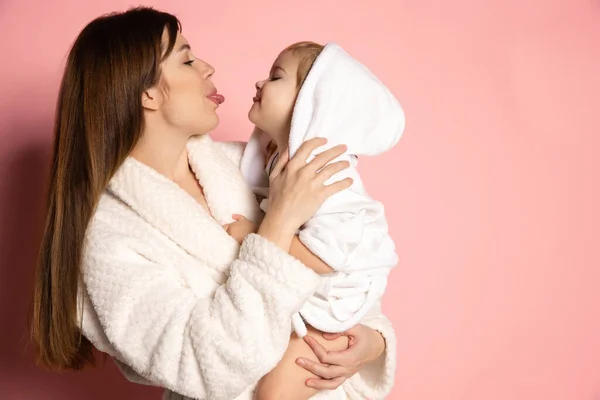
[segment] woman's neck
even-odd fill
[[[142,134],[138,142],[131,153],[132,157],[156,170],[158,172],[175,182],[182,180],[191,173],[189,167],[187,149],[187,142],[189,138],[183,135],[179,135],[175,132],[166,134],[165,131],[160,132],[147,128]]]

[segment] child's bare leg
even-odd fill
[[[291,337],[289,345],[282,359],[274,369],[260,380],[256,389],[254,397],[255,400],[307,400],[319,391],[308,387],[304,383],[310,378],[316,378],[317,376],[297,365],[296,360],[301,357],[318,362],[318,359],[312,350],[303,340],[293,333]],[[331,341],[325,340],[322,336],[323,333],[307,325],[309,335],[313,337],[329,351],[340,351],[348,348],[348,338],[343,336],[335,340]]]

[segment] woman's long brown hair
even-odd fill
[[[85,233],[99,200],[109,181],[134,147],[144,127],[142,93],[157,83],[160,77],[160,62],[172,52],[180,24],[175,16],[148,8],[136,8],[124,12],[105,15],[89,23],[78,36],[69,53],[59,93],[55,121],[51,181],[48,195],[47,214],[36,273],[31,332],[36,349],[37,363],[51,369],[80,369],[94,361],[91,343],[81,334],[78,310],[78,290],[81,283],[81,267]],[[168,43],[163,43],[163,32],[168,33]]]

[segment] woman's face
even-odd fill
[[[145,92],[142,100],[144,108],[151,113],[158,113],[167,125],[174,128],[188,136],[201,135],[213,130],[218,124],[219,120],[216,110],[224,100],[223,96],[218,94],[211,78],[215,71],[212,66],[195,56],[188,42],[182,35],[178,33],[173,51],[161,64],[161,76],[158,84]],[[163,42],[168,40],[166,30]]]

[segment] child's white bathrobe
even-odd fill
[[[336,272],[325,276],[316,292],[294,317],[294,330],[301,336],[306,335],[306,327],[300,315],[311,325],[320,330],[330,332],[342,332],[357,324],[380,299],[385,289],[390,269],[398,262],[394,243],[389,235],[383,205],[368,196],[356,168],[358,155],[378,155],[392,148],[400,139],[405,123],[403,110],[393,95],[367,68],[351,57],[336,44],[330,43],[325,46],[313,65],[300,91],[294,108],[289,141],[290,158],[306,140],[319,136],[328,138],[328,144],[314,154],[339,144],[347,144],[348,152],[338,160],[349,160],[352,166],[326,183],[352,176],[354,183],[350,188],[330,197],[310,220],[300,230],[299,239]],[[258,195],[267,196],[268,180],[264,161],[269,137],[259,129],[255,129],[242,157],[241,168],[244,177]],[[268,198],[261,203],[262,208],[268,208]]]
[[[168,388],[164,398],[225,399],[251,400],[253,388],[260,378],[276,366],[287,347],[291,331],[291,317],[314,291],[318,283],[316,274],[271,243],[257,235],[248,236],[241,247],[222,228],[222,224],[232,222],[231,215],[237,212],[252,220],[260,219],[260,212],[254,196],[240,175],[239,166],[244,144],[213,142],[209,136],[191,139],[188,145],[190,165],[203,187],[211,215],[188,194],[167,178],[132,158],[128,158],[116,173],[102,197],[87,231],[83,259],[83,277],[79,292],[83,333],[99,350],[110,354],[127,378],[135,382]],[[382,398],[392,389],[396,353],[394,330],[378,308],[362,323],[383,333],[387,344],[386,354],[350,379],[335,392],[323,392],[320,396],[326,399],[344,399]]]

